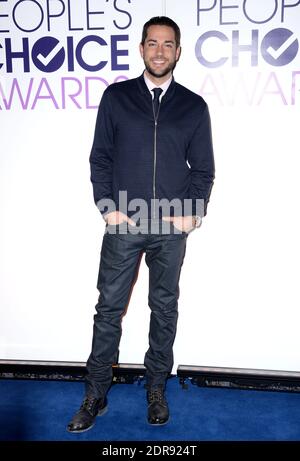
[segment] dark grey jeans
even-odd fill
[[[105,395],[111,384],[112,376],[112,365],[117,362],[119,345],[121,334],[121,322],[130,298],[131,291],[138,272],[141,256],[145,251],[145,260],[149,270],[149,296],[148,301],[151,313],[149,336],[149,348],[145,356],[146,377],[148,386],[164,385],[165,381],[173,366],[173,345],[176,333],[178,313],[179,279],[185,253],[187,233],[153,234],[111,234],[106,232],[103,239],[97,289],[98,287],[100,294],[94,319],[92,350],[87,363],[86,390],[87,395],[99,398]]]

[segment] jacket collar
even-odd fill
[[[149,98],[151,98],[151,95],[145,82],[144,78],[144,74],[143,74],[137,78],[137,82],[139,89],[140,92],[142,92],[142,94]],[[171,98],[174,94],[176,86],[176,83],[174,77],[173,77],[169,87],[166,92],[163,99],[165,101]]]

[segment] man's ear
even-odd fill
[[[180,45],[176,50],[176,61],[178,61],[181,55],[181,54],[182,49]]]
[[[144,48],[142,44],[140,42],[139,48],[140,54],[143,59],[144,56]]]

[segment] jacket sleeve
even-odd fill
[[[200,121],[199,122],[189,145],[187,159],[191,169],[191,180],[189,190],[189,198],[192,199],[192,205],[193,215],[205,216],[207,212],[207,208],[214,180],[215,172],[211,127],[209,112],[207,105],[206,104]]]
[[[99,107],[96,123],[93,143],[90,155],[91,181],[93,186],[93,193],[95,202],[102,214],[108,211],[100,205],[100,200],[103,204],[106,201],[112,201],[113,196],[112,189],[113,162],[114,140],[114,129],[113,125],[111,104],[109,91],[105,89]]]

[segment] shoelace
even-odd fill
[[[90,412],[93,410],[93,407],[95,403],[95,399],[91,399],[87,398],[83,401],[81,408],[85,409]]]
[[[160,403],[164,401],[164,397],[163,392],[161,389],[152,389],[154,390],[150,390],[148,394],[149,402],[151,403],[156,402],[160,402]]]

